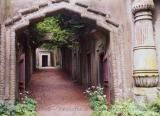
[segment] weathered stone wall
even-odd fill
[[[50,0],[10,0],[11,2],[11,6],[10,6],[12,10],[11,11],[11,16],[15,16],[13,15],[17,14],[18,11],[23,8],[28,8],[32,6],[36,6],[38,4],[42,2],[48,1]]]
[[[0,0],[0,25],[2,21],[3,22],[6,18],[8,15],[9,17],[10,11],[10,5],[11,7],[10,2],[11,4],[10,0]]]
[[[123,89],[124,97],[126,97],[127,99],[128,95],[132,95],[130,93],[130,89],[127,89],[132,87],[132,43],[132,33],[131,33],[133,30],[132,13],[131,12],[131,2],[134,0],[118,0],[120,1],[114,0],[80,0],[82,1],[76,0],[72,0],[72,2],[76,2],[77,1],[78,3],[87,4],[91,9],[95,9],[100,11],[102,12],[106,12],[110,15],[107,17],[111,17],[114,18],[116,22],[120,23],[122,27],[121,27],[120,31],[122,31],[119,33],[123,33],[123,37],[121,37],[121,44],[123,48],[123,54],[120,58],[120,60],[123,56],[123,62],[121,62],[121,67],[124,68],[123,72],[121,72],[125,75],[123,75],[124,79],[123,81],[123,85],[124,91]],[[112,68],[117,68],[115,67],[114,67]],[[119,60],[118,58],[117,60]],[[117,70],[119,70],[118,68]]]
[[[95,13],[92,13],[95,14],[97,10],[101,12],[101,16],[102,15],[107,13],[107,16],[105,17],[107,21],[110,21],[110,19],[115,22],[121,25],[118,27],[118,32],[117,32],[113,30],[112,31],[110,35],[112,39],[112,48],[114,45],[115,49],[111,51],[113,55],[118,57],[112,59],[117,63],[115,64],[113,64],[114,73],[116,76],[114,77],[117,78],[121,78],[124,80],[121,82],[119,82],[118,79],[117,80],[114,84],[116,89],[117,89],[116,93],[117,97],[124,98],[125,98],[129,97],[131,90],[130,92],[132,85],[132,59],[132,44],[131,46],[132,40],[132,28],[133,22],[132,22],[131,5],[131,1],[129,0],[123,0],[119,1],[115,0],[80,0],[82,1],[71,0],[72,4],[73,3],[77,2],[83,5],[88,5],[89,7],[88,9],[81,11],[84,12],[88,12],[85,10],[89,10]],[[15,15],[19,9],[30,7],[33,5],[35,5],[42,1],[42,0],[12,0],[11,3],[10,9],[12,9],[10,12],[10,16],[15,16]],[[97,20],[96,18],[98,17],[101,21],[101,18],[98,14],[95,19],[95,17],[92,18]],[[119,87],[121,87],[124,89],[119,89]],[[46,1],[48,0],[43,0],[44,1],[42,2]],[[117,51],[115,50],[119,50],[119,52]],[[118,74],[118,77],[115,77],[117,76]],[[118,64],[118,68],[117,66]]]
[[[96,32],[92,32],[80,38],[80,44],[79,48],[72,50],[67,49],[65,48],[63,52],[63,60],[64,68],[72,77],[72,79],[81,84],[85,87],[96,86],[102,86],[105,88],[107,97],[112,97],[107,99],[113,103],[115,99],[120,100],[124,98],[124,94],[128,94],[127,93],[123,93],[124,87],[123,89],[124,80],[121,76],[122,73],[119,68],[120,67],[123,65],[117,64],[116,66],[112,63],[116,60],[110,55],[114,52],[111,48],[112,45],[110,44],[113,38],[110,38],[109,32],[105,31],[105,32],[98,30],[93,30]],[[117,75],[119,76],[114,77],[114,73],[113,70],[117,71]],[[72,56],[70,52],[70,57],[68,56],[70,51],[72,51]],[[121,59],[122,58],[118,58],[120,64]],[[119,69],[119,71],[115,70]],[[120,52],[120,50],[117,51]]]

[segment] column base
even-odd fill
[[[158,87],[147,88],[135,87],[134,89],[133,87],[134,100],[137,104],[142,105],[146,104],[144,103],[149,103],[154,101],[157,96],[157,95],[160,91],[160,88]]]
[[[134,76],[135,86],[138,87],[157,87],[159,82],[159,75],[155,76]]]
[[[0,100],[0,104],[4,104],[6,102],[4,100]]]
[[[6,106],[13,107],[15,106],[15,101],[13,100],[6,100],[8,101],[4,100],[0,100],[0,104],[5,104]]]

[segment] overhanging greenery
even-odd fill
[[[72,18],[65,15],[59,15],[57,16],[49,17],[44,19],[43,21],[36,24],[32,26],[33,35],[34,35],[32,43],[35,44],[39,44],[42,40],[43,38],[47,36],[47,37],[51,40],[47,43],[44,43],[42,46],[48,50],[53,49],[56,47],[73,47],[73,46],[78,44],[79,40],[79,36],[82,35],[85,29],[85,25],[78,20]]]

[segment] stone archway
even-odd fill
[[[20,10],[18,13],[18,15],[12,18],[7,20],[1,27],[1,39],[0,37],[1,45],[1,55],[0,60],[1,58],[0,66],[1,70],[0,75],[1,84],[0,89],[0,99],[3,101],[7,101],[13,103],[14,103],[15,99],[16,87],[16,50],[15,48],[16,32],[23,30],[31,24],[40,20],[41,20],[46,17],[51,16],[62,11],[69,11],[74,12],[80,14],[81,17],[90,20],[94,20],[96,23],[96,25],[104,29],[109,31],[110,35],[110,43],[109,47],[108,52],[105,56],[105,57],[109,57],[108,59],[110,63],[110,67],[112,72],[112,87],[111,87],[114,97],[114,101],[119,101],[117,100],[123,99],[123,78],[125,78],[123,72],[124,74],[124,67],[122,63],[119,63],[124,61],[124,58],[122,50],[123,46],[121,42],[120,41],[122,37],[120,25],[113,20],[116,20],[112,18],[111,19],[109,14],[98,11],[94,9],[90,8],[86,5],[78,3],[72,4],[65,0],[60,0],[62,1],[51,2],[40,4],[38,6]]]

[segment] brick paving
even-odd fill
[[[29,85],[29,91],[31,92],[31,96],[38,102],[37,110],[38,112],[38,116],[89,116],[91,112],[91,110],[89,107],[89,105],[86,97],[83,93],[84,90],[82,88],[71,81],[69,77],[66,73],[59,69],[51,69],[49,70],[40,70],[33,74],[32,79]]]

